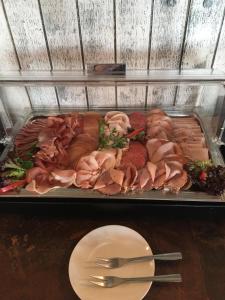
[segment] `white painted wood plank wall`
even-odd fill
[[[155,69],[213,67],[225,70],[225,23],[224,19],[225,5],[225,0],[190,0],[176,1],[175,6],[168,6],[168,0],[20,0],[0,0],[0,70],[67,70],[84,69],[88,63],[102,63],[125,62],[130,69]],[[0,110],[13,117],[18,111],[30,106],[37,107],[86,107],[90,108],[116,106],[126,107],[135,106],[140,107],[162,105],[168,105],[201,104],[214,106],[212,102],[206,103],[204,97],[196,102],[194,96],[198,96],[201,91],[195,88],[188,89],[183,87],[136,87],[116,88],[73,87],[58,86],[58,87],[0,88],[1,97]]]

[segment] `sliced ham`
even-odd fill
[[[176,154],[175,149],[175,144],[172,142],[168,142],[160,146],[156,152],[155,152],[151,158],[150,157],[151,162],[156,163],[163,159],[165,157],[169,154]]]
[[[170,190],[171,191],[178,192],[181,188],[185,186],[188,181],[188,177],[186,171],[183,170],[180,174],[178,174],[171,179],[166,183],[164,187]]]
[[[124,176],[124,172],[120,170],[114,169],[110,169],[102,173],[96,182],[94,189],[95,189],[102,193],[106,195],[113,195],[117,194],[122,191],[121,190]]]
[[[94,189],[98,190],[99,189],[106,187],[108,185],[112,184],[113,182],[112,177],[111,179],[111,175],[109,171],[106,171],[102,173],[101,176],[99,176],[94,186]]]
[[[155,180],[153,185],[155,189],[161,189],[163,187],[166,180],[166,173],[161,174],[163,175],[158,176]]]
[[[151,176],[147,168],[145,167],[142,171],[139,178],[139,183],[140,189],[143,189],[146,184],[147,184],[150,179],[151,181]]]
[[[131,164],[128,166],[123,170],[125,175],[124,176],[124,180],[122,184],[123,186],[123,191],[126,192],[133,189],[134,184],[138,175],[138,173],[136,167],[133,165]]]
[[[94,151],[90,154],[86,156],[81,157],[76,167],[77,174],[76,177],[76,183],[75,181],[76,186],[83,188],[92,188],[95,184],[99,176],[104,172],[110,169],[115,167],[116,161],[116,151],[113,149],[109,150],[99,151]]]
[[[118,111],[111,111],[107,113],[106,112],[105,119],[104,117],[106,123],[108,124],[110,131],[111,131],[115,128],[117,131],[121,136],[127,134],[127,131],[131,126],[129,119],[129,118],[125,113]]]
[[[156,174],[157,167],[158,166],[153,163],[149,161],[148,161],[146,165],[148,171],[151,176],[152,183],[153,182],[154,182]]]
[[[115,195],[120,193],[121,191],[121,186],[119,184],[115,183],[112,184],[99,189],[98,190],[100,193],[111,196],[111,195]]]
[[[191,160],[209,160],[209,155],[208,148],[204,148],[191,147],[183,149],[183,152],[185,156]]]
[[[66,188],[74,184],[76,176],[76,172],[73,170],[60,170],[56,169],[52,172],[51,173],[46,170],[39,167],[35,167],[27,171],[27,174],[26,179],[28,183],[27,187],[26,185],[26,190],[33,192],[36,192],[40,194],[44,194],[54,189],[63,187]]]
[[[170,140],[172,134],[173,126],[172,119],[168,116],[162,111],[158,109],[153,109],[155,110],[150,111],[148,115],[146,120],[147,124],[147,138],[149,139],[156,138]]]
[[[183,154],[184,157],[189,160],[207,160],[209,159],[209,155],[208,150],[206,147],[204,135],[198,122],[194,117],[188,117],[190,118],[183,117],[185,118],[175,118],[173,119],[174,127],[172,140],[180,144]]]
[[[148,153],[149,158],[151,161],[151,158],[156,151],[157,151],[160,146],[168,142],[166,141],[168,140],[164,139],[152,138],[154,139],[149,139],[146,144],[146,146]]]

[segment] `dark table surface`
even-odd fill
[[[115,224],[127,226],[139,232],[149,243],[154,253],[163,252],[181,251],[183,255],[183,262],[156,263],[156,274],[181,273],[184,281],[180,284],[154,284],[145,298],[151,300],[225,300],[225,209],[196,208],[194,211],[184,208],[179,209],[147,206],[143,208],[138,206],[126,207],[113,206],[95,207],[88,204],[80,207],[73,206],[66,209],[62,207],[56,210],[50,207],[34,207],[28,210],[22,208],[15,211],[11,209],[1,209],[0,220],[0,299],[9,300],[71,300],[78,299],[71,287],[68,276],[68,264],[71,253],[78,241],[91,230],[104,225]]]

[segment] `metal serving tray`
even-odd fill
[[[17,201],[26,198],[32,198],[35,202],[39,199],[52,199],[49,201],[57,201],[57,199],[73,199],[73,201],[84,199],[89,199],[95,201],[101,199],[102,201],[115,200],[119,200],[122,202],[135,202],[133,201],[150,202],[182,202],[221,203],[225,203],[225,197],[214,196],[202,192],[188,191],[182,191],[177,194],[170,193],[166,193],[157,190],[153,190],[146,192],[137,193],[130,192],[126,194],[120,194],[113,196],[106,196],[96,191],[73,188],[59,188],[51,191],[43,195],[29,192],[22,188],[19,192],[11,192],[0,196],[6,198],[16,198]],[[213,136],[210,125],[209,127],[211,117],[207,116],[199,107],[193,108],[193,107],[182,109],[174,107],[162,109],[171,117],[187,117],[194,116],[198,121],[205,136],[206,142],[212,161],[216,164],[224,165],[223,157],[220,151],[219,146]],[[14,138],[19,131],[26,123],[35,118],[42,116],[46,116],[62,114],[71,112],[71,108],[66,109],[55,109],[51,110],[47,109],[39,109],[28,112],[22,117],[17,122],[13,128],[7,143],[5,149],[0,158],[0,161],[4,160],[10,150],[12,150],[14,146]],[[134,109],[135,108],[127,109],[119,108],[118,110],[128,113],[135,111],[146,112],[146,110]],[[104,114],[111,109],[102,109],[94,110]],[[79,109],[77,111],[81,112],[86,110]]]

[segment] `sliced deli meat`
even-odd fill
[[[116,151],[112,150],[98,151],[94,151],[90,154],[86,156],[81,157],[76,167],[77,174],[76,175],[76,181],[75,183],[77,187],[86,188],[93,188],[99,176],[104,172],[110,169],[110,168],[114,168],[116,163]]]
[[[111,132],[114,128],[120,135],[124,135],[127,134],[129,128],[131,127],[130,122],[128,115],[122,112],[118,111],[111,111],[107,113],[106,114],[104,119],[106,123],[106,125],[107,123]]]
[[[127,151],[124,151],[122,157],[121,162],[121,166],[128,166],[131,164],[132,164],[138,169],[140,169],[144,167],[147,161],[147,151],[145,146],[141,143],[137,141],[131,141],[129,145],[129,147]]]
[[[87,189],[92,189],[108,196],[120,193],[137,192],[161,189],[167,191],[175,192],[190,187],[190,181],[183,165],[192,160],[209,160],[209,154],[204,135],[198,121],[193,117],[170,117],[162,109],[153,109],[146,113],[134,112],[129,114],[119,111],[110,111],[103,115],[97,112],[72,113],[46,117],[41,117],[27,123],[16,136],[15,143],[16,154],[21,158],[27,158],[27,153],[35,146],[35,150],[32,155],[32,162],[34,166],[26,172],[27,190],[41,194],[60,187],[73,187]]]
[[[146,126],[146,115],[142,113],[138,112],[134,112],[130,114],[129,115],[129,119],[131,127],[132,128],[136,130],[137,129],[141,128],[145,128]]]

